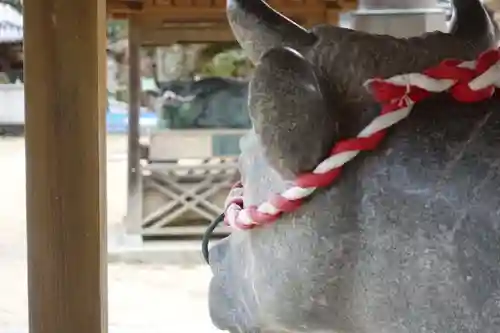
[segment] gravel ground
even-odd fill
[[[110,333],[164,333],[191,332],[204,333],[221,332],[212,327],[208,314],[206,295],[210,273],[205,266],[186,267],[140,264],[134,265],[115,263],[109,265],[109,317]],[[0,210],[0,333],[26,333],[28,325],[26,274],[25,206],[24,142],[22,138],[0,139],[0,174],[2,186],[0,190],[0,199],[2,203]],[[122,136],[109,136],[108,141],[108,224],[119,223],[125,211],[126,195],[126,138]]]

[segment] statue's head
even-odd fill
[[[234,232],[210,250],[210,264],[214,275],[210,287],[210,312],[215,325],[231,332],[260,333],[303,332],[386,333],[449,332],[500,332],[500,204],[498,167],[500,163],[500,103],[494,99],[467,103],[457,101],[447,93],[430,95],[415,105],[410,116],[394,125],[374,150],[362,153],[347,163],[335,181],[317,190],[292,212],[282,214],[272,224]],[[236,37],[256,66],[249,90],[249,106],[253,128],[241,142],[240,170],[245,208],[258,205],[291,187],[299,176],[310,173],[326,158],[337,143],[354,137],[380,115],[382,104],[374,95],[376,84],[364,85],[371,78],[388,78],[405,73],[421,73],[448,58],[473,60],[496,43],[494,25],[480,1],[455,0],[456,16],[449,33],[432,33],[408,39],[372,35],[331,26],[316,27],[309,31],[297,26],[258,0],[230,0],[228,4],[228,17]]]

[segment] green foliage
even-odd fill
[[[126,37],[128,30],[128,25],[126,20],[108,20],[107,25],[107,35],[110,42],[115,42],[122,38]]]
[[[236,77],[246,77],[250,73],[252,66],[248,59],[243,53],[241,49],[231,49],[220,52],[211,59],[201,66],[201,74],[205,76]]]

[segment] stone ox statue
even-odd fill
[[[480,101],[460,102],[447,92],[432,95],[417,103],[409,117],[389,128],[387,135],[374,150],[362,153],[347,164],[334,182],[317,190],[294,211],[282,214],[274,223],[246,230],[238,230],[211,248],[209,255],[213,276],[210,286],[209,305],[211,318],[218,328],[231,332],[256,333],[314,332],[351,333],[499,333],[500,326],[500,103],[494,96]],[[298,176],[310,172],[329,156],[331,150],[339,141],[354,137],[380,115],[382,104],[364,84],[372,78],[389,78],[406,73],[421,73],[449,58],[471,61],[496,44],[496,27],[480,0],[453,0],[455,15],[449,33],[434,32],[407,39],[369,34],[327,25],[305,30],[281,15],[259,0],[228,0],[227,8],[229,21],[237,40],[257,67],[249,89],[249,107],[254,129],[241,141],[240,169],[244,206],[258,205],[290,187]]]

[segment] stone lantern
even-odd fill
[[[397,37],[408,37],[415,36],[428,31],[447,31],[446,14],[445,8],[438,6],[438,0],[359,0],[358,10],[352,13],[354,29],[374,33],[391,35]]]

